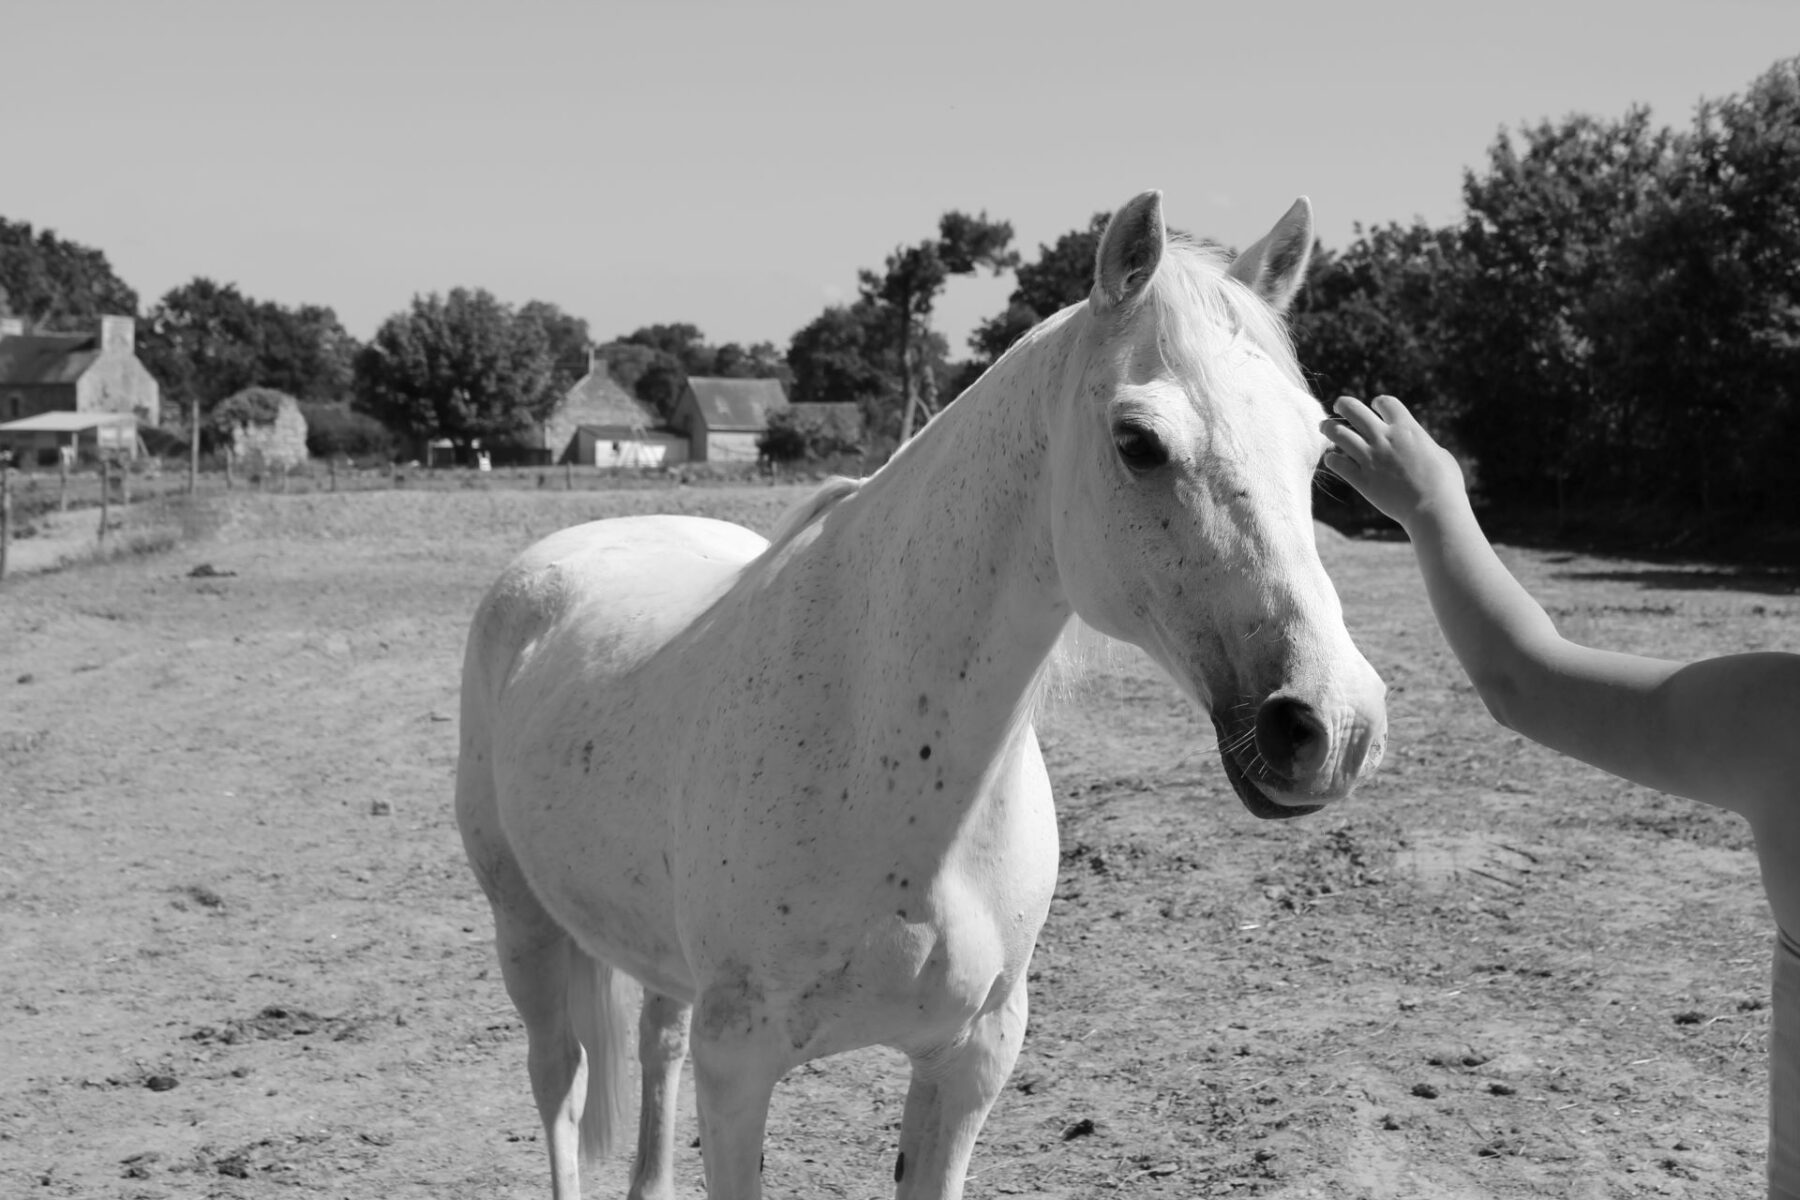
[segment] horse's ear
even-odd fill
[[[1094,298],[1101,307],[1112,308],[1129,302],[1141,295],[1155,272],[1164,252],[1165,238],[1161,191],[1151,190],[1138,195],[1115,213],[1102,236],[1096,256]]]
[[[1241,253],[1228,269],[1228,274],[1252,289],[1277,311],[1285,311],[1303,281],[1314,241],[1311,202],[1305,197],[1300,197],[1268,234]]]

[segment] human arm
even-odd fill
[[[1504,567],[1478,526],[1455,461],[1394,398],[1383,396],[1368,405],[1347,396],[1335,408],[1344,421],[1327,423],[1327,466],[1403,527],[1411,539],[1431,605],[1446,638],[1491,713],[1503,724],[1551,748],[1650,787],[1719,804],[1747,814],[1777,796],[1793,796],[1800,785],[1800,655],[1748,653],[1687,664],[1584,647],[1562,637],[1545,611]]]

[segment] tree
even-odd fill
[[[1620,326],[1617,352],[1609,366],[1625,392],[1647,399],[1638,434],[1641,479],[1701,510],[1761,511],[1767,517],[1800,515],[1800,498],[1792,485],[1791,448],[1800,437],[1800,57],[1777,62],[1742,95],[1701,104],[1691,134],[1679,140],[1676,165],[1646,220],[1625,247],[1622,271],[1630,283],[1611,316]]]
[[[899,372],[902,442],[911,437],[916,414],[928,418],[937,410],[936,396],[939,373],[926,362],[927,348],[922,342],[937,300],[950,274],[969,274],[984,266],[996,274],[1016,266],[1020,256],[1008,248],[1013,234],[1011,223],[989,220],[985,211],[975,218],[954,210],[940,217],[938,238],[909,247],[901,246],[886,258],[884,272],[859,271],[859,289],[862,300],[881,307]]]
[[[328,306],[306,305],[293,309],[247,297],[234,286],[199,277],[167,292],[145,317],[137,344],[138,356],[159,382],[171,413],[188,413],[197,402],[203,415],[227,397],[258,384],[313,403],[341,400],[350,390],[356,345]]]
[[[1069,305],[1083,301],[1092,289],[1096,252],[1111,214],[1103,212],[1094,214],[1087,227],[1064,233],[1052,246],[1040,243],[1037,261],[1018,266],[1016,274],[1017,285],[1009,297],[1007,310],[980,324],[970,338],[970,346],[987,365],[997,360],[1012,344],[1042,320]]]
[[[0,314],[21,317],[29,327],[50,330],[90,330],[101,315],[136,315],[138,295],[113,272],[104,252],[59,238],[49,229],[35,232],[29,223],[10,221],[0,216]]]
[[[356,359],[357,407],[394,428],[420,438],[446,438],[465,450],[477,441],[502,444],[523,439],[544,419],[561,395],[554,388],[554,367],[548,335],[539,319],[522,319],[486,290],[457,288],[446,294],[415,297],[409,310],[389,317]]]
[[[1652,128],[1647,110],[1635,107],[1617,122],[1581,115],[1521,130],[1519,145],[1504,132],[1492,147],[1487,174],[1466,173],[1463,191],[1467,214],[1458,237],[1466,266],[1444,320],[1456,352],[1442,359],[1445,382],[1459,397],[1458,432],[1480,461],[1480,479],[1494,497],[1529,503],[1552,499],[1562,512],[1575,486],[1599,494],[1625,484],[1617,474],[1630,471],[1642,413],[1641,398],[1616,385],[1620,322],[1629,288],[1623,248],[1645,224],[1668,184],[1675,146],[1669,130]]]
[[[620,340],[602,344],[595,353],[607,364],[611,378],[639,399],[653,406],[665,421],[670,418],[686,379],[679,360],[672,354],[645,344]]]
[[[864,435],[872,448],[890,448],[901,440],[901,404],[902,373],[893,340],[891,312],[881,304],[862,297],[852,304],[831,306],[793,336],[786,360],[792,374],[791,397],[797,402],[856,403],[863,416]],[[951,375],[947,343],[941,335],[928,329],[915,336],[915,358],[940,393]]]
[[[1416,221],[1411,227],[1393,224],[1364,231],[1359,224],[1352,245],[1340,256],[1317,246],[1310,260],[1306,285],[1297,295],[1289,317],[1297,352],[1319,395],[1328,399],[1345,394],[1367,397],[1385,393],[1402,396],[1421,417],[1443,428],[1454,414],[1455,397],[1448,393],[1441,378],[1440,364],[1447,338],[1441,315],[1455,289],[1462,260],[1456,228],[1434,229]]]
[[[761,456],[773,462],[816,460],[861,453],[863,447],[851,430],[842,427],[825,417],[809,414],[803,415],[790,408],[777,410],[768,414],[767,427],[756,439]]]
[[[549,389],[557,396],[563,395],[589,371],[592,346],[588,324],[584,319],[568,314],[552,303],[534,300],[522,305],[517,314],[518,321],[534,323],[541,328],[548,347],[552,365]]]

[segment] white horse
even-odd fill
[[[1313,235],[1306,200],[1229,266],[1206,249],[1165,237],[1159,192],[1147,192],[1120,209],[1102,238],[1091,296],[1039,325],[870,479],[833,481],[786,519],[771,542],[730,523],[676,516],[603,520],[546,537],[506,569],[475,615],[464,667],[457,811],[469,859],[493,907],[504,980],[527,1029],[530,1080],[547,1135],[555,1197],[578,1196],[578,1152],[601,1153],[619,1113],[627,1036],[619,972],[641,982],[642,1109],[630,1197],[671,1197],[673,1105],[690,1034],[709,1200],[759,1198],[761,1148],[771,1091],[787,1070],[816,1057],[878,1043],[903,1050],[913,1066],[894,1175],[905,1200],[959,1197],[975,1139],[1021,1048],[1028,962],[1050,902],[1059,859],[1051,789],[1030,718],[1047,657],[1073,616],[1146,650],[1214,720],[1225,774],[1256,817],[1298,816],[1346,794],[1381,756],[1384,685],[1353,646],[1314,544],[1309,498],[1324,412],[1303,385],[1278,315],[1301,280]]]

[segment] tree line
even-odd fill
[[[1346,250],[1317,249],[1290,325],[1318,395],[1397,393],[1465,457],[1482,500],[1495,507],[1558,512],[1684,506],[1715,514],[1795,515],[1800,503],[1784,467],[1800,421],[1800,57],[1777,62],[1741,94],[1700,103],[1687,129],[1659,127],[1641,107],[1614,119],[1582,114],[1498,134],[1481,168],[1464,171],[1461,218],[1438,228],[1419,221],[1358,228]],[[1087,295],[1104,212],[1024,257],[1007,221],[952,210],[941,217],[936,236],[897,246],[880,267],[861,270],[856,299],[826,308],[786,345],[711,344],[693,324],[651,324],[597,345],[585,321],[541,300],[514,307],[477,288],[416,297],[359,344],[326,306],[281,307],[202,277],[172,290],[145,312],[138,346],[180,422],[193,405],[205,416],[242,388],[258,383],[405,434],[498,444],[523,436],[598,356],[620,384],[666,417],[689,375],[778,377],[794,400],[856,403],[873,450],[892,446],[952,399],[1037,321]],[[100,312],[136,312],[137,298],[97,252],[0,217],[0,308],[43,328],[82,327]],[[931,323],[948,278],[985,270],[1015,279],[1005,309],[978,325],[960,357]]]

